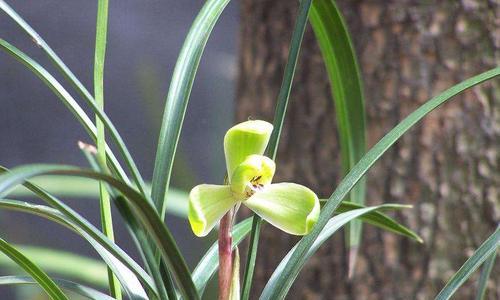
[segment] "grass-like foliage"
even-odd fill
[[[0,237],[0,264],[20,267],[28,276],[0,276],[0,285],[38,285],[52,299],[68,299],[68,292],[92,299],[201,299],[209,282],[219,270],[219,299],[249,299],[258,252],[259,234],[269,224],[288,233],[303,236],[277,266],[261,294],[260,299],[283,299],[307,261],[321,245],[340,229],[348,225],[349,264],[352,271],[360,244],[361,224],[365,223],[419,242],[424,242],[415,232],[384,213],[389,210],[405,209],[410,206],[393,204],[365,207],[365,174],[392,145],[429,113],[461,92],[500,75],[500,68],[495,68],[456,84],[425,103],[399,123],[368,151],[365,144],[365,112],[361,74],[346,24],[333,0],[301,0],[293,32],[286,66],[272,124],[264,121],[246,121],[228,130],[224,142],[227,171],[226,182],[220,185],[204,184],[194,187],[189,195],[169,188],[174,158],[193,84],[207,40],[229,0],[207,0],[189,31],[176,64],[166,102],[151,183],[146,183],[118,130],[105,112],[103,79],[107,32],[108,0],[99,0],[97,13],[93,94],[85,87],[37,32],[4,1],[0,0],[0,10],[17,24],[44,52],[67,82],[60,82],[43,66],[4,39],[0,39],[2,53],[20,62],[47,86],[89,134],[96,146],[80,144],[82,152],[89,162],[89,168],[63,165],[25,165],[9,169],[0,166],[0,208],[35,215],[65,227],[88,242],[101,257],[100,261],[53,249],[11,244]],[[323,56],[332,90],[340,139],[342,165],[345,176],[328,199],[320,200],[309,188],[293,183],[272,183],[276,167],[275,160],[305,28],[309,20],[312,25]],[[208,249],[193,271],[187,267],[183,255],[164,220],[166,212],[187,218],[195,234],[202,237],[218,226],[219,240]],[[500,234],[498,228],[465,263],[438,295],[436,299],[447,299],[486,261],[480,279],[478,300],[484,295],[487,281],[495,260]],[[110,204],[115,205],[137,248],[142,261],[136,261],[113,241],[113,227]],[[101,229],[96,227],[65,203],[64,198],[72,196],[100,199]],[[240,205],[248,206],[256,215],[235,224],[234,220]],[[240,263],[238,245],[248,237],[250,242],[244,263]],[[30,195],[42,200],[46,205],[36,205],[12,198]],[[95,117],[86,113],[80,101],[88,106]],[[68,92],[70,88],[76,90],[80,97],[76,99]],[[54,273],[63,278],[51,278],[46,272]],[[245,274],[240,281],[240,267]],[[106,136],[113,147],[108,146]]]

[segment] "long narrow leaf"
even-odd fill
[[[340,153],[344,177],[364,154],[366,149],[365,109],[362,80],[354,48],[345,22],[340,11],[333,0],[315,0],[311,9],[310,21],[320,48],[327,71],[334,100],[339,137]],[[355,220],[348,225],[347,243],[350,249],[349,260],[349,275],[353,273],[360,241],[362,227],[360,221]],[[361,179],[359,183],[350,191],[350,200],[355,203],[364,204],[365,200],[365,180]]]
[[[94,229],[98,232],[97,237],[102,236],[105,242],[103,243],[92,237],[93,232],[87,233],[84,229],[57,210],[41,205],[35,205],[20,201],[5,199],[0,200],[0,208],[13,210],[25,213],[33,214],[50,220],[66,227],[82,236],[98,253],[117,276],[130,299],[146,299],[146,294],[136,276],[132,272],[133,268],[126,267],[119,259],[122,251],[118,248],[119,255],[112,254],[117,247],[111,247],[112,251],[108,251],[105,247],[110,241],[96,229]],[[74,267],[74,264],[67,264],[68,267]],[[125,255],[126,261],[131,258]],[[155,292],[151,286],[150,291]],[[146,278],[145,282],[149,282]]]
[[[487,259],[482,268],[480,277],[478,285],[478,289],[476,295],[476,300],[483,300],[486,294],[486,293],[491,272],[495,264],[495,262],[497,255],[497,251],[494,251]]]
[[[22,184],[45,202],[56,209],[75,226],[67,226],[71,229],[76,229],[96,250],[110,266],[115,265],[115,274],[120,272],[123,269],[122,273],[124,273],[122,277],[124,279],[131,277],[127,275],[126,270],[132,272],[143,285],[150,291],[156,294],[156,289],[151,279],[145,271],[119,247],[112,242],[93,225],[75,211],[60,200],[27,180]],[[132,293],[139,294],[133,291],[136,290],[133,278],[121,283],[125,286],[132,285],[129,289]],[[0,172],[8,171],[6,168],[0,166]],[[110,255],[106,254],[102,249],[106,250]],[[38,208],[36,205],[33,209]],[[97,241],[94,244],[93,240]],[[64,218],[62,224],[64,224]]]
[[[51,280],[49,276],[44,272],[35,264],[20,252],[0,237],[0,251],[2,252],[10,258],[33,278],[53,300],[69,300],[59,287],[57,286],[55,282]]]
[[[54,279],[53,281],[59,286],[63,289],[88,298],[90,299],[109,300],[115,300],[115,299],[92,288],[70,281],[62,279]],[[38,283],[30,277],[22,276],[0,276],[0,285],[31,285]]]
[[[371,212],[385,208],[396,209],[405,208],[405,206],[389,204],[383,205],[356,209],[348,212],[342,213],[330,219],[327,223],[305,255],[306,260],[312,256],[324,242],[328,240],[334,233],[345,225],[353,220]],[[260,299],[274,299],[272,295],[273,294],[273,290],[277,288],[277,284],[279,284],[279,278],[284,275],[283,273],[286,265],[294,253],[297,249],[297,245],[295,245],[282,260],[271,276],[262,293]]]
[[[77,280],[81,280],[102,287],[107,287],[106,265],[103,263],[92,258],[75,254],[57,249],[20,245],[14,245],[16,248],[41,268],[47,272],[70,278]],[[0,266],[10,268],[16,266],[10,259],[5,256],[0,256]],[[3,208],[2,203],[4,201],[0,201],[0,208]],[[24,203],[20,202],[18,203],[22,205]]]
[[[388,133],[374,146],[363,157],[352,169],[340,183],[323,208],[316,224],[311,233],[301,239],[296,249],[284,267],[281,277],[277,279],[276,289],[273,290],[270,295],[271,299],[283,299],[286,295],[298,274],[307,260],[306,254],[312,246],[314,242],[338,206],[354,186],[365,174],[371,167],[387,150],[391,146],[406,132],[425,116],[430,112],[454,96],[469,88],[500,75],[500,67],[498,67],[468,79],[452,87],[425,103],[407,117]]]
[[[398,223],[393,219],[382,213],[383,209],[399,209],[408,208],[411,206],[403,205],[393,205],[389,206],[382,206],[379,210],[381,212],[371,210],[360,216],[359,219],[369,224],[413,239],[421,243],[421,238],[415,233],[406,227]],[[218,267],[218,250],[217,243],[214,243],[209,249],[200,261],[192,274],[193,280],[197,288],[200,295],[202,295],[205,287],[210,279],[215,273]],[[232,233],[233,239],[233,247],[239,244],[250,232],[253,224],[252,221],[253,218],[248,218],[234,226]],[[337,213],[355,210],[366,207],[357,204],[345,201],[339,207],[336,212]]]
[[[379,211],[373,211],[367,214],[360,216],[359,219],[361,221],[371,225],[376,226],[387,231],[407,237],[416,241],[423,244],[422,238],[416,233],[410,229],[384,214],[380,212],[384,210],[383,206]],[[347,201],[343,201],[340,205],[335,212],[335,214],[338,214],[346,212],[357,209],[364,208],[364,206],[359,204]],[[401,207],[412,208],[412,205],[401,206]]]
[[[267,151],[268,156],[274,160],[275,160],[286,113],[287,109],[293,81],[298,60],[301,46],[312,2],[312,0],[301,0],[298,10],[298,15],[292,34],[287,62],[285,68],[282,82],[278,96],[274,119],[273,122],[274,129],[270,138]]]
[[[4,40],[0,38],[0,48],[24,65],[44,82],[71,112],[84,128],[92,139],[96,141],[97,137],[96,128],[90,118],[76,101],[50,73],[39,64],[24,53]],[[123,140],[115,127],[107,115],[93,101],[88,103],[93,111],[103,123],[109,131],[112,138],[128,166],[134,176],[135,182],[143,195],[149,201],[151,201],[149,196],[145,191],[145,185],[133,160]],[[119,166],[118,162],[108,146],[106,151],[114,169],[119,172],[120,178],[128,183],[127,176]]]
[[[171,278],[162,278],[160,268],[157,263],[157,260],[154,254],[153,248],[144,230],[140,225],[133,214],[126,200],[121,197],[123,196],[114,196],[114,202],[122,217],[127,226],[127,228],[131,234],[132,238],[143,258],[143,260],[157,288],[159,297],[160,300],[173,299],[177,299],[172,295],[175,295],[176,290]],[[167,296],[170,292],[171,297]],[[168,282],[166,285],[164,281]]]
[[[497,251],[497,249],[500,245],[500,227],[498,227],[493,234],[490,235],[486,241],[485,241],[451,278],[436,297],[435,300],[445,300],[450,299],[457,290],[487,258]]]
[[[108,20],[108,0],[98,0],[96,28],[95,56],[94,61],[94,91],[96,106],[104,111],[104,68],[106,47]],[[104,234],[112,241],[114,241],[114,234],[110,198],[104,183],[100,182],[99,186],[100,194],[100,210],[102,229]],[[97,153],[97,157],[103,165],[106,165],[106,152],[105,129],[104,125],[97,115],[96,117],[96,127],[97,133],[96,137]],[[122,300],[122,296],[119,284],[111,269],[108,269],[109,285],[111,296]]]
[[[112,134],[113,138],[117,138],[116,143],[126,162],[131,171],[135,181],[141,191],[145,190],[143,180],[129,152],[116,129],[106,115],[101,115],[96,106],[95,101],[90,93],[59,57],[35,30],[3,0],[0,0],[0,10],[4,11],[11,18],[19,25],[21,29],[25,31],[36,44],[39,47],[43,50],[55,66],[81,95],[86,102],[102,120],[104,124]],[[121,167],[111,149],[107,148],[106,150],[108,157],[111,161],[113,169],[119,174],[122,180],[128,182],[128,177]],[[95,141],[95,132],[93,135],[90,131],[89,134]],[[87,127],[84,123],[83,127]]]
[[[74,198],[85,199],[89,198],[96,199],[99,197],[99,185],[96,181],[84,178],[52,175],[50,176],[42,176],[35,178],[31,181],[34,184],[39,186],[53,195],[63,198]],[[173,215],[183,218],[187,218],[188,204],[188,193],[178,189],[169,189],[167,197],[171,200],[167,202],[167,212]],[[12,196],[21,197],[29,197],[33,195],[28,189],[22,186],[18,186],[11,194]],[[146,183],[146,191],[150,191],[150,186]]]
[[[150,242],[144,230],[135,217],[132,212],[130,206],[124,198],[118,192],[108,185],[106,185],[109,193],[122,218],[143,261],[157,288],[158,292],[159,300],[165,300],[169,299],[158,264],[153,249],[157,249]],[[105,163],[100,163],[96,158],[94,149],[90,148],[86,145],[82,145],[81,149],[93,170],[99,172],[103,172],[106,168]],[[172,299],[176,299],[175,288],[173,281],[169,288],[173,296]],[[171,283],[171,279],[166,282]]]
[[[195,77],[201,58],[202,54],[211,32],[222,12],[230,0],[207,0],[195,20],[187,36],[180,53],[173,74],[167,97],[158,143],[156,155],[154,172],[152,182],[152,189],[151,196],[162,219],[166,216],[166,201],[165,196],[169,187],[171,173],[177,146],[187,106]]]
[[[167,264],[179,287],[181,294],[188,299],[199,299],[197,292],[190,276],[190,273],[184,260],[171,234],[159,217],[154,207],[139,193],[136,190],[125,183],[110,176],[103,174],[70,166],[52,165],[25,165],[27,166],[18,167],[0,176],[0,195],[3,195],[19,184],[33,177],[41,175],[64,175],[85,177],[103,181],[110,185],[124,195],[142,224],[155,240],[163,258]]]
[[[294,76],[307,21],[312,2],[312,0],[302,0],[298,9],[298,16],[292,33],[292,37],[289,49],[289,53],[280,90],[278,96],[273,124],[274,128],[267,148],[267,155],[274,160],[275,160],[286,113]],[[253,276],[257,255],[258,245],[262,220],[258,215],[254,214],[252,228],[245,269],[242,291],[242,299],[245,300],[249,299]]]

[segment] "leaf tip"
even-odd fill
[[[353,279],[355,270],[355,268],[358,256],[358,246],[354,245],[356,246],[351,246],[349,250],[348,265],[348,278],[349,280]]]

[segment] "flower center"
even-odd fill
[[[258,191],[263,189],[267,185],[271,183],[275,169],[275,165],[273,161],[265,156],[257,155],[250,155],[236,168],[230,182],[232,192],[236,199],[244,201],[253,195]]]
[[[261,182],[262,176],[260,175],[258,176],[253,177],[247,185],[245,191],[245,195],[248,197],[250,197],[258,191],[262,190],[264,188],[264,184]]]

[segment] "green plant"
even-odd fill
[[[246,124],[261,124],[256,138],[254,126],[238,125],[229,131],[226,140],[227,186],[198,186],[191,191],[189,211],[187,207],[187,195],[169,190],[173,161],[191,89],[204,48],[214,26],[229,0],[207,0],[194,22],[179,56],[167,98],[150,190],[144,180],[118,131],[104,111],[103,80],[107,25],[107,0],[99,0],[94,71],[94,96],[89,92],[44,40],[5,1],[0,0],[0,9],[20,26],[46,54],[97,117],[95,123],[55,77],[30,57],[1,38],[0,49],[23,64],[44,82],[73,114],[94,141],[97,147],[81,144],[82,152],[89,161],[91,169],[60,165],[25,165],[9,170],[1,166],[0,185],[0,208],[34,214],[67,227],[89,242],[106,264],[95,263],[101,271],[108,267],[109,276],[96,282],[89,282],[87,274],[78,274],[73,278],[91,284],[109,285],[109,296],[91,287],[69,281],[49,277],[43,269],[69,275],[72,268],[89,262],[84,258],[63,254],[68,263],[62,264],[46,259],[42,267],[35,262],[42,254],[55,253],[52,249],[29,249],[0,240],[0,250],[32,277],[14,276],[0,277],[0,284],[37,284],[53,299],[67,299],[66,290],[93,299],[121,299],[123,294],[130,299],[201,299],[207,284],[219,267],[219,295],[221,299],[249,299],[261,227],[264,223],[260,216],[274,225],[290,233],[305,235],[280,263],[261,294],[260,299],[283,299],[307,260],[336,231],[349,223],[350,265],[354,264],[363,222],[423,242],[414,232],[385,215],[382,211],[407,208],[403,205],[389,204],[370,207],[363,207],[365,185],[363,177],[373,164],[406,132],[430,112],[463,91],[500,75],[500,67],[490,70],[461,82],[428,101],[402,121],[365,154],[364,103],[359,69],[346,26],[333,0],[301,0],[292,38],[287,65],[277,103],[273,127],[262,121],[252,121]],[[270,184],[274,170],[274,164],[304,30],[309,16],[323,55],[332,87],[337,113],[344,177],[328,200],[319,201],[313,191],[295,184]],[[192,273],[188,268],[183,256],[164,221],[165,215],[170,211],[188,218],[196,235],[205,235],[221,219],[218,243],[209,248]],[[500,239],[498,228],[451,279],[437,298],[449,299],[454,292],[482,263],[488,260],[481,277],[480,298],[484,293],[484,286],[494,263]],[[103,230],[98,229],[58,198],[70,193],[85,194],[84,185],[90,181],[98,183]],[[140,253],[143,262],[136,262],[114,242],[109,202],[116,206]],[[250,244],[240,293],[240,260],[237,246],[249,234]],[[258,214],[232,226],[239,203],[247,205]],[[35,205],[6,197],[28,192],[44,201],[48,205]],[[122,166],[105,139],[106,130],[127,167]],[[57,192],[63,180],[73,183],[72,188]],[[55,186],[55,191],[47,190],[37,184]],[[292,208],[288,214],[283,213],[285,202]],[[268,208],[271,203],[283,211],[273,211]]]

